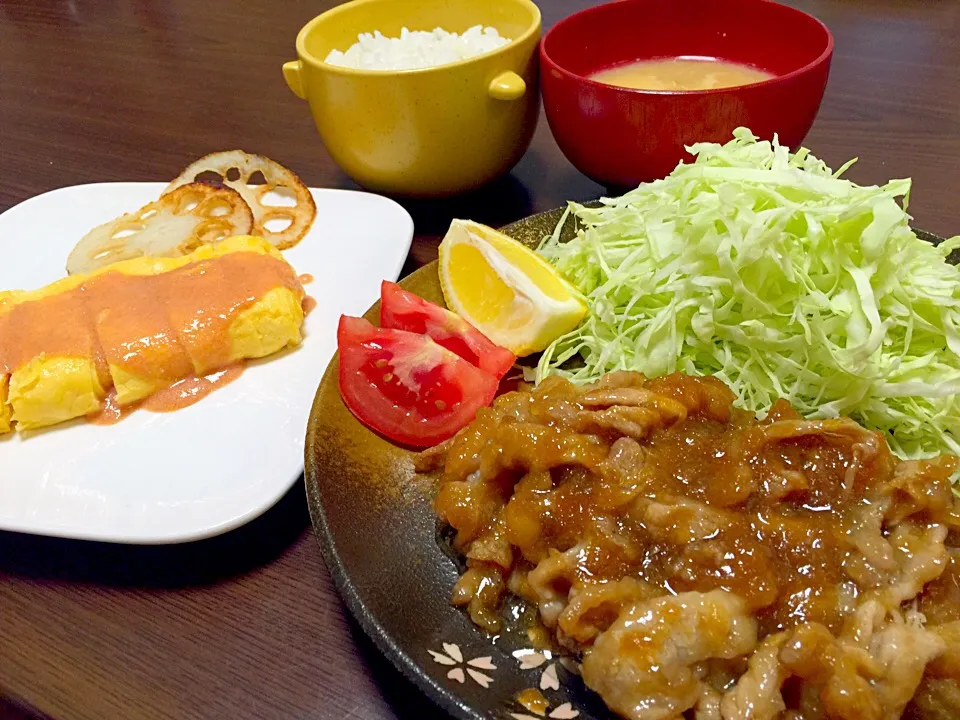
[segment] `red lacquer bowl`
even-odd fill
[[[797,148],[811,127],[824,94],[833,50],[833,37],[824,24],[808,14],[765,0],[621,0],[581,11],[559,22],[544,37],[541,44],[541,86],[548,123],[563,153],[582,173],[608,186],[625,187],[666,176],[682,161],[692,161],[683,146],[702,141],[727,142],[737,126],[746,126],[761,138],[771,139],[776,132],[782,144]],[[680,92],[625,89],[594,82],[586,77],[595,72],[631,61],[678,56],[706,56],[751,65],[775,74],[774,78],[757,83],[725,89]]]

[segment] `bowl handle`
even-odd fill
[[[303,87],[301,73],[301,64],[299,60],[284,63],[282,67],[284,78],[291,91],[300,99],[306,99]]]
[[[488,91],[491,97],[500,100],[514,100],[523,96],[526,90],[526,84],[522,77],[511,71],[506,71],[494,78],[488,86]]]

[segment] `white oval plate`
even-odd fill
[[[305,320],[303,346],[282,356],[252,364],[239,379],[182,411],[161,414],[138,410],[111,427],[77,421],[23,438],[14,434],[0,436],[0,529],[61,537],[141,544],[182,542],[212,536],[240,526],[272,506],[302,474],[305,430],[316,388],[336,348],[336,326],[341,313],[360,315],[378,298],[381,280],[398,278],[412,241],[413,223],[407,211],[390,199],[362,192],[312,189],[318,216],[307,237],[284,255],[298,272],[315,278],[305,289],[318,303]],[[158,198],[164,183],[101,183],[58,189],[25,201],[0,215],[0,289],[33,289],[62,277],[68,252],[89,229]]]

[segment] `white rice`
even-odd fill
[[[378,31],[360,34],[357,42],[344,52],[333,49],[326,58],[326,63],[356,69],[389,71],[427,68],[443,65],[478,56],[497,49],[509,43],[510,39],[501,37],[495,28],[476,25],[460,35],[437,28],[431,32],[423,31],[413,31],[403,28],[399,38],[385,37]]]

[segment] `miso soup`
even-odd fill
[[[774,74],[749,66],[729,61],[703,57],[677,57],[671,58],[644,60],[602,70],[591,75],[590,79],[606,84],[633,89],[675,91],[696,91],[732,87],[754,83],[772,78]]]

